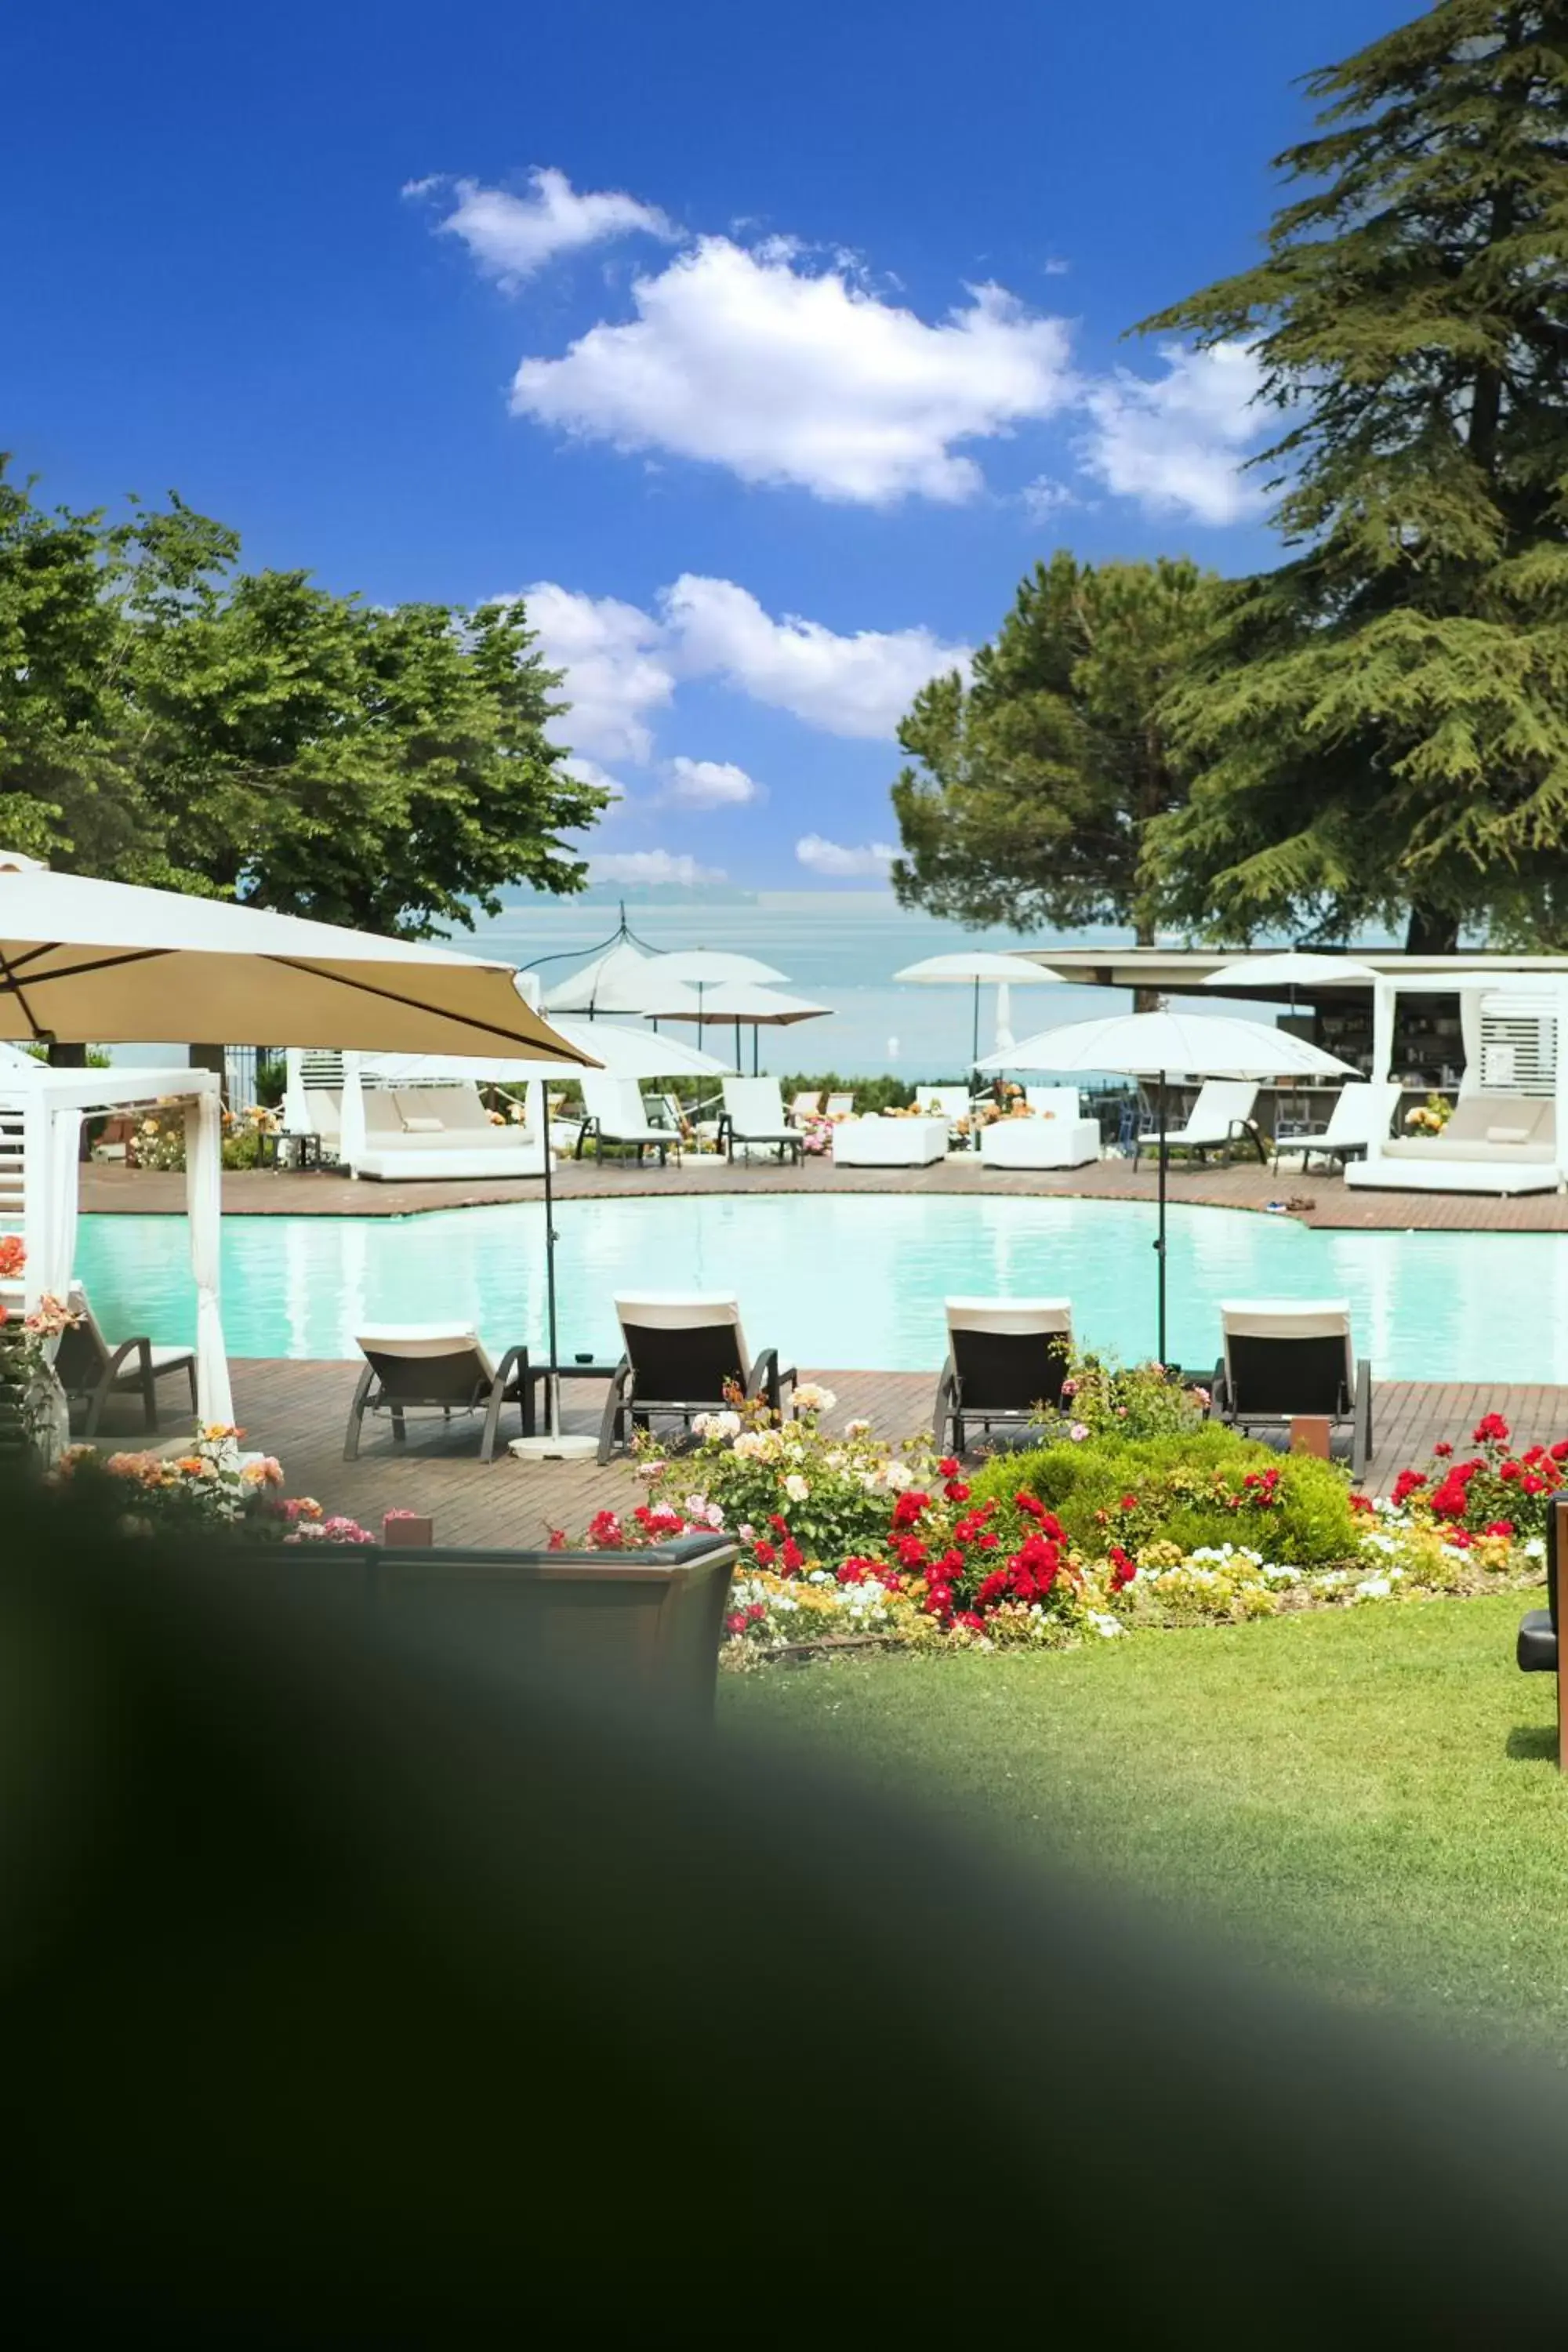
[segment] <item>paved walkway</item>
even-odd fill
[[[1150,1161],[1107,1160],[1061,1174],[986,1169],[972,1154],[959,1153],[922,1170],[836,1170],[829,1160],[811,1160],[799,1169],[762,1161],[737,1164],[688,1160],[685,1166],[567,1160],[557,1172],[557,1194],[563,1199],[682,1194],[826,1192],[1153,1200],[1156,1176]],[[1340,1176],[1271,1171],[1239,1160],[1230,1164],[1174,1169],[1168,1187],[1172,1202],[1258,1211],[1279,1202],[1310,1225],[1337,1229],[1568,1232],[1568,1194],[1545,1193],[1517,1198],[1360,1192],[1347,1188]],[[244,1171],[225,1172],[223,1193],[225,1213],[348,1216],[404,1215],[419,1211],[539,1200],[541,1181],[399,1182],[358,1181],[332,1173]],[[81,1206],[89,1212],[184,1214],[184,1177],[92,1162],[82,1171]]]
[[[526,1547],[540,1543],[552,1526],[577,1536],[598,1508],[629,1507],[640,1492],[626,1463],[525,1464],[503,1454],[489,1467],[477,1462],[478,1421],[413,1425],[409,1445],[395,1449],[385,1423],[369,1423],[358,1461],[342,1461],[342,1434],[358,1370],[353,1363],[238,1360],[233,1366],[237,1411],[252,1446],[275,1453],[285,1467],[289,1493],[313,1495],[328,1511],[344,1512],[374,1528],[385,1510],[400,1506],[433,1514],[443,1542]],[[1374,1454],[1367,1487],[1385,1493],[1402,1465],[1424,1463],[1437,1438],[1463,1447],[1481,1412],[1503,1412],[1521,1444],[1568,1435],[1568,1387],[1392,1382],[1380,1383],[1374,1393]],[[935,1376],[828,1369],[811,1374],[836,1391],[833,1424],[863,1416],[889,1439],[902,1439],[929,1425]],[[565,1424],[576,1430],[596,1430],[603,1384],[568,1383],[565,1391]],[[171,1414],[166,1422],[171,1442],[184,1431]],[[122,1423],[121,1444],[143,1445]],[[502,1434],[516,1433],[510,1414]]]

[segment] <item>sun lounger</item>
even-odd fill
[[[803,1132],[786,1118],[777,1081],[770,1077],[724,1078],[722,1085],[724,1108],[719,1122],[720,1141],[732,1160],[737,1145],[746,1150],[757,1147],[776,1150],[781,1162],[788,1153],[798,1162],[803,1153]]]
[[[828,1093],[824,1110],[824,1117],[830,1121],[847,1118],[853,1116],[855,1098],[852,1091]]]
[[[1355,1357],[1349,1304],[1340,1300],[1304,1302],[1258,1300],[1221,1302],[1223,1355],[1214,1377],[1210,1414],[1247,1435],[1258,1430],[1288,1428],[1292,1420],[1315,1418],[1328,1421],[1333,1432],[1347,1433],[1352,1476],[1363,1475],[1373,1447],[1373,1406],[1370,1360]]]
[[[114,1397],[139,1393],[142,1403],[144,1430],[154,1433],[158,1427],[156,1381],[171,1374],[184,1373],[188,1383],[192,1416],[196,1411],[196,1366],[195,1351],[188,1348],[154,1344],[145,1336],[132,1337],[112,1346],[105,1337],[83,1292],[73,1285],[69,1304],[79,1319],[60,1335],[53,1369],[70,1403],[85,1402],[84,1438],[95,1438],[106,1406]]]
[[[1237,1139],[1247,1140],[1262,1162],[1267,1156],[1253,1119],[1258,1087],[1254,1082],[1210,1079],[1203,1085],[1183,1128],[1164,1132],[1167,1150],[1186,1150],[1200,1156],[1215,1149],[1227,1151]],[[1140,1133],[1134,1139],[1134,1162],[1143,1150],[1158,1151],[1161,1139],[1158,1131]]]
[[[1364,1156],[1375,1137],[1385,1137],[1402,1089],[1385,1082],[1363,1082],[1346,1085],[1336,1098],[1327,1122],[1321,1126],[1277,1123],[1274,1134],[1273,1165],[1278,1171],[1281,1157],[1300,1152],[1303,1172],[1309,1171],[1313,1157],[1342,1165],[1354,1157]]]
[[[1072,1339],[1071,1302],[1059,1298],[949,1297],[945,1302],[949,1351],[937,1388],[932,1424],[933,1441],[941,1451],[964,1452],[971,1425],[1024,1428],[1045,1423],[1059,1410]]]
[[[793,1098],[788,1116],[791,1121],[798,1125],[822,1116],[823,1097],[821,1090],[798,1090]]]
[[[610,1148],[636,1150],[639,1168],[647,1150],[657,1150],[660,1166],[666,1166],[669,1149],[679,1146],[679,1136],[649,1120],[637,1081],[615,1078],[603,1072],[582,1069],[578,1075],[585,1115],[577,1139],[576,1156],[581,1158],[585,1141],[592,1136],[601,1158]]]
[[[737,1301],[732,1295],[640,1293],[618,1295],[615,1302],[626,1349],[611,1381],[601,1428],[598,1460],[607,1462],[616,1445],[627,1443],[627,1424],[645,1430],[655,1414],[679,1418],[688,1427],[697,1413],[726,1410],[732,1402],[731,1392],[764,1400],[772,1412],[782,1413],[784,1390],[795,1384],[796,1371],[780,1367],[777,1350],[765,1349],[753,1361],[748,1360]]]
[[[472,1328],[429,1326],[367,1328],[356,1341],[366,1360],[351,1407],[342,1459],[356,1459],[364,1414],[385,1412],[391,1416],[394,1444],[406,1442],[405,1417],[411,1412],[440,1412],[445,1423],[455,1413],[485,1412],[479,1459],[487,1464],[494,1459],[501,1407],[510,1402],[524,1406],[524,1384],[517,1369],[524,1350],[512,1347],[494,1364]]]

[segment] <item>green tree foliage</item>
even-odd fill
[[[542,667],[521,603],[493,604],[468,614],[434,604],[380,608],[318,588],[303,572],[241,572],[237,535],[174,499],[163,512],[133,508],[126,520],[42,509],[0,471],[0,841],[67,868],[207,892],[366,929],[419,936],[471,919],[472,901],[493,912],[498,889],[511,882],[571,891],[584,877],[560,835],[595,821],[605,794],[571,776],[545,732],[560,677]]]
[[[1068,928],[1108,919],[1132,925],[1140,941],[1152,939],[1152,903],[1140,863],[1145,827],[1184,798],[1161,713],[1162,703],[1209,614],[1217,583],[1185,560],[1088,566],[1062,550],[1025,580],[995,640],[979,650],[969,686],[953,671],[922,688],[898,735],[917,766],[904,769],[892,791],[904,853],[891,871],[900,901],[972,923],[1046,921]]]
[[[1237,584],[1171,716],[1179,753],[1194,771],[1190,801],[1152,828],[1152,845],[1169,912],[1232,937],[1280,922],[1341,936],[1359,920],[1407,916],[1411,946],[1451,947],[1464,920],[1489,919],[1518,935],[1560,927],[1568,870],[1568,0],[1447,0],[1307,84],[1322,107],[1319,134],[1280,157],[1279,168],[1308,190],[1276,215],[1263,262],[1145,322],[1191,334],[1202,345],[1249,342],[1285,429],[1266,457],[1290,557],[1279,571]]]

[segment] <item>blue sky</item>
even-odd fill
[[[1002,1],[966,14],[928,0],[800,0],[785,13],[710,0],[561,0],[551,9],[475,0],[455,16],[407,5],[88,7],[67,0],[11,25],[0,191],[5,252],[0,445],[72,503],[171,488],[242,530],[247,562],[298,567],[378,600],[528,593],[548,645],[573,677],[572,747],[625,795],[592,843],[599,875],[615,883],[722,875],[743,886],[867,887],[890,831],[891,723],[921,679],[995,628],[1026,566],[1061,543],[1094,558],[1185,551],[1226,571],[1269,560],[1268,531],[1235,466],[1256,437],[1245,353],[1208,362],[1118,338],[1143,313],[1248,260],[1276,198],[1267,163],[1307,121],[1291,79],[1412,15],[1411,0],[1317,0],[1302,10],[1241,1]]]

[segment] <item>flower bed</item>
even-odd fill
[[[1491,1416],[1474,1433],[1479,1454],[1453,1467],[1446,1448],[1427,1471],[1403,1473],[1397,1497],[1374,1504],[1352,1494],[1343,1471],[1308,1455],[1283,1455],[1198,1418],[1194,1392],[1173,1391],[1157,1373],[1117,1374],[1075,1367],[1073,1407],[1089,1415],[1039,1449],[994,1457],[972,1475],[922,1441],[892,1449],[857,1422],[835,1435],[821,1424],[835,1400],[805,1385],[796,1419],[780,1424],[755,1405],[698,1418],[692,1447],[669,1459],[643,1440],[637,1468],[647,1495],[627,1513],[600,1512],[584,1538],[589,1548],[633,1548],[700,1528],[728,1531],[745,1548],[726,1623],[725,1664],[741,1668],[870,1643],[919,1649],[1061,1647],[1152,1630],[1247,1621],[1285,1612],[1473,1591],[1540,1579],[1546,1500],[1568,1467],[1568,1444],[1512,1455],[1505,1425]],[[1493,1508],[1499,1489],[1529,1506],[1510,1522]]]
[[[351,1517],[326,1515],[315,1498],[282,1496],[283,1471],[275,1457],[240,1453],[244,1431],[230,1424],[197,1424],[191,1449],[181,1456],[131,1451],[103,1456],[92,1446],[72,1446],[64,1453],[53,1475],[111,1511],[120,1533],[147,1537],[161,1531],[196,1531],[291,1544],[312,1542],[370,1544],[376,1538]]]

